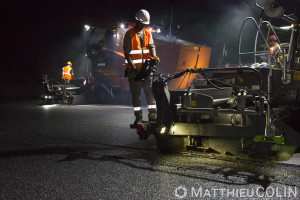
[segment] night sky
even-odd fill
[[[146,2],[130,0],[123,1],[119,0],[59,0],[11,0],[9,1],[1,1],[1,17],[2,55],[1,72],[2,76],[1,83],[38,84],[43,74],[48,74],[55,77],[68,60],[75,62],[85,53],[84,45],[83,26],[86,24],[96,25],[105,28],[121,21],[134,21],[134,16],[136,11],[143,8],[149,11],[151,16],[151,24],[169,27],[170,5],[172,4],[174,8],[174,27],[181,27],[177,31],[175,28],[173,33],[184,39],[202,44],[207,44],[207,38],[215,33],[214,37],[235,36],[242,19],[249,14],[256,14],[259,12],[251,7],[252,0],[221,0],[203,1],[155,0]],[[227,26],[230,21],[235,27]],[[227,38],[227,40],[233,40],[233,38]],[[229,32],[229,29],[236,32]],[[10,76],[11,72],[15,75]]]

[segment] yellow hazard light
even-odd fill
[[[196,101],[191,101],[190,104],[192,106],[196,106]]]
[[[241,77],[238,77],[238,81],[241,83],[245,82],[243,81],[245,80]]]
[[[295,71],[294,74],[294,80],[300,80],[300,71]]]

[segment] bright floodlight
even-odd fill
[[[152,32],[153,30],[153,28],[149,28],[149,31]]]
[[[126,27],[125,26],[123,23],[120,25],[120,29],[121,27],[122,29]]]
[[[89,25],[85,25],[84,27],[86,30],[87,32],[90,28],[90,26]]]
[[[293,26],[284,26],[280,27],[280,29],[287,30],[291,29]]]
[[[166,132],[166,127],[162,127],[160,133],[163,134]]]
[[[157,33],[160,33],[161,31],[159,27],[157,30]]]

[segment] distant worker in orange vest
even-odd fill
[[[271,48],[270,49],[270,53],[276,55],[281,50],[280,47],[280,46],[277,39],[275,35],[271,35],[268,39],[268,42]]]
[[[268,39],[268,43],[270,47],[270,52],[272,59],[273,57],[272,61],[275,62],[273,63],[280,62],[280,59],[282,59],[282,51],[280,46],[278,42],[278,40],[275,35],[271,35]]]
[[[135,118],[133,125],[133,127],[137,127],[137,123],[142,122],[142,114],[140,98],[142,87],[145,94],[148,106],[148,117],[149,121],[156,121],[156,105],[154,97],[152,92],[152,88],[151,81],[147,79],[143,81],[134,81],[134,77],[139,73],[143,64],[148,58],[156,56],[156,51],[151,32],[144,27],[150,23],[150,17],[149,12],[143,9],[138,11],[135,16],[136,22],[135,27],[127,31],[124,37],[123,46],[124,53],[125,57],[125,63],[126,67],[125,76],[128,76],[129,85],[132,96],[132,100]]]
[[[73,70],[72,66],[71,68],[72,64],[69,60],[67,63],[67,66],[63,67],[62,70],[62,78],[65,82],[65,86],[66,84],[70,84],[70,79],[71,81],[74,76]]]

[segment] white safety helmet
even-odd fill
[[[143,24],[144,24],[148,25],[150,22],[150,15],[148,11],[143,9],[140,10],[136,12],[135,19]]]

